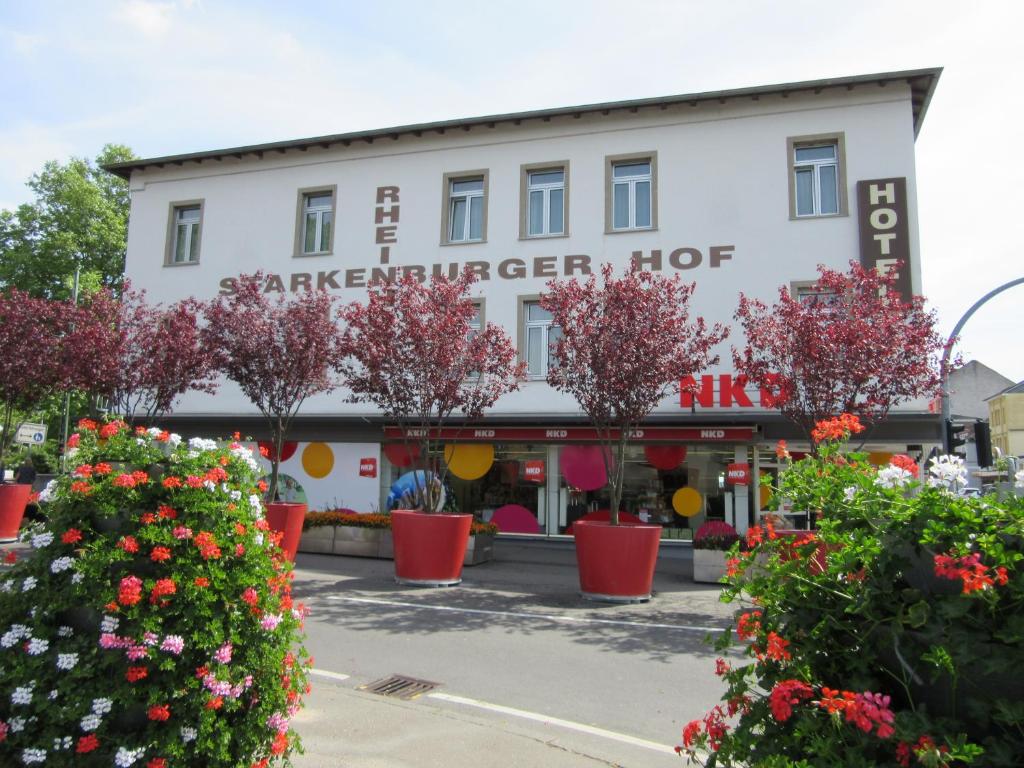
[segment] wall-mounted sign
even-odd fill
[[[377,476],[377,458],[373,457],[369,457],[367,458],[361,458],[359,464],[359,477],[376,478]]]
[[[14,442],[19,444],[28,445],[41,445],[45,442],[47,429],[46,424],[25,422],[20,425],[16,434]]]
[[[599,438],[597,430],[589,427],[499,427],[487,428],[448,427],[440,429],[429,428],[430,439],[457,442],[531,442],[550,443],[597,442]],[[756,430],[752,427],[643,427],[632,430],[631,438],[638,442],[745,442],[753,439]],[[387,440],[416,439],[424,437],[426,430],[419,428],[407,428],[404,435],[400,427],[385,427],[384,432]],[[611,438],[616,440],[620,431],[612,429]]]
[[[912,295],[910,276],[910,248],[908,228],[906,177],[857,181],[858,217],[861,264],[867,269],[874,268],[883,273],[900,264],[898,275],[895,286],[904,300],[909,301]]]
[[[726,477],[726,481],[731,485],[741,485],[745,486],[750,484],[751,473],[751,469],[749,465],[744,463],[734,463],[727,466]]]
[[[546,477],[545,464],[544,460],[526,460],[524,470],[524,477],[526,481],[540,484],[545,482]]]

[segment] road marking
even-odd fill
[[[327,599],[334,600],[394,607],[401,607],[482,615],[502,616],[544,620],[556,622],[596,624],[644,628],[710,632],[722,632],[726,630],[719,626],[683,625],[635,622],[618,620],[535,613],[465,608],[366,598],[328,595]]]
[[[436,692],[427,694],[427,697],[465,706],[473,707],[559,727],[632,745],[663,753],[676,755],[674,747],[656,743],[639,738],[600,728],[510,707],[490,703],[470,698]]]
[[[338,680],[345,680],[349,679],[349,675],[318,669],[309,669],[310,674],[333,679]]]

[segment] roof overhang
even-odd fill
[[[735,89],[574,106],[416,124],[314,137],[112,163],[102,166],[105,170],[128,180],[132,172],[152,167],[161,168],[171,165],[182,166],[186,162],[200,162],[252,155],[259,159],[271,153],[283,154],[289,150],[304,151],[317,147],[326,149],[336,145],[349,146],[356,142],[372,143],[379,139],[395,140],[404,135],[421,136],[426,133],[442,134],[456,130],[469,131],[476,127],[494,128],[499,124],[521,125],[530,121],[550,122],[553,118],[566,117],[578,118],[586,114],[636,113],[643,109],[666,109],[670,106],[684,104],[695,106],[703,102],[716,102],[724,104],[730,101],[757,100],[764,96],[783,96],[807,93],[817,94],[830,90],[851,90],[868,87],[883,87],[896,83],[905,83],[910,86],[915,138],[919,132],[942,68],[923,69],[815,80]]]

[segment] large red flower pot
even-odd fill
[[[466,514],[429,514],[407,510],[394,510],[391,515],[396,580],[402,584],[425,586],[448,586],[460,583],[463,565],[473,516]]]
[[[272,530],[282,532],[283,536],[280,546],[289,561],[294,562],[296,553],[300,540],[307,508],[307,504],[287,502],[272,502],[267,504],[267,520]]]
[[[32,488],[31,484],[0,484],[0,540],[10,540],[16,538]]]
[[[661,526],[629,524],[614,526],[607,522],[577,520],[574,526],[574,533],[581,591],[584,598],[613,602],[641,602],[651,599],[653,577],[660,543]]]

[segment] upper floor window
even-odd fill
[[[541,307],[539,301],[528,301],[523,303],[525,348],[523,353],[527,363],[527,371],[530,378],[540,379],[545,378],[549,369],[553,364],[552,350],[561,336],[561,328],[553,323],[553,318],[550,312]]]
[[[202,222],[203,200],[171,204],[169,228],[165,264],[187,264],[198,263],[200,253]]]
[[[332,249],[332,239],[334,215],[334,194],[332,190],[319,191],[302,193],[302,231],[301,238],[302,244],[301,253],[307,255],[329,253]]]
[[[792,218],[821,217],[847,214],[843,177],[844,151],[842,134],[829,136],[789,138],[788,143],[790,170],[790,213]]]
[[[483,242],[486,238],[486,211],[487,171],[445,174],[444,202],[444,217],[445,225],[442,242],[448,244]]]
[[[565,170],[561,168],[527,171],[527,236],[533,237],[565,234]]]
[[[607,187],[606,192],[606,231],[611,232],[645,229],[653,229],[657,227],[656,155],[652,152],[650,155],[606,158]]]

